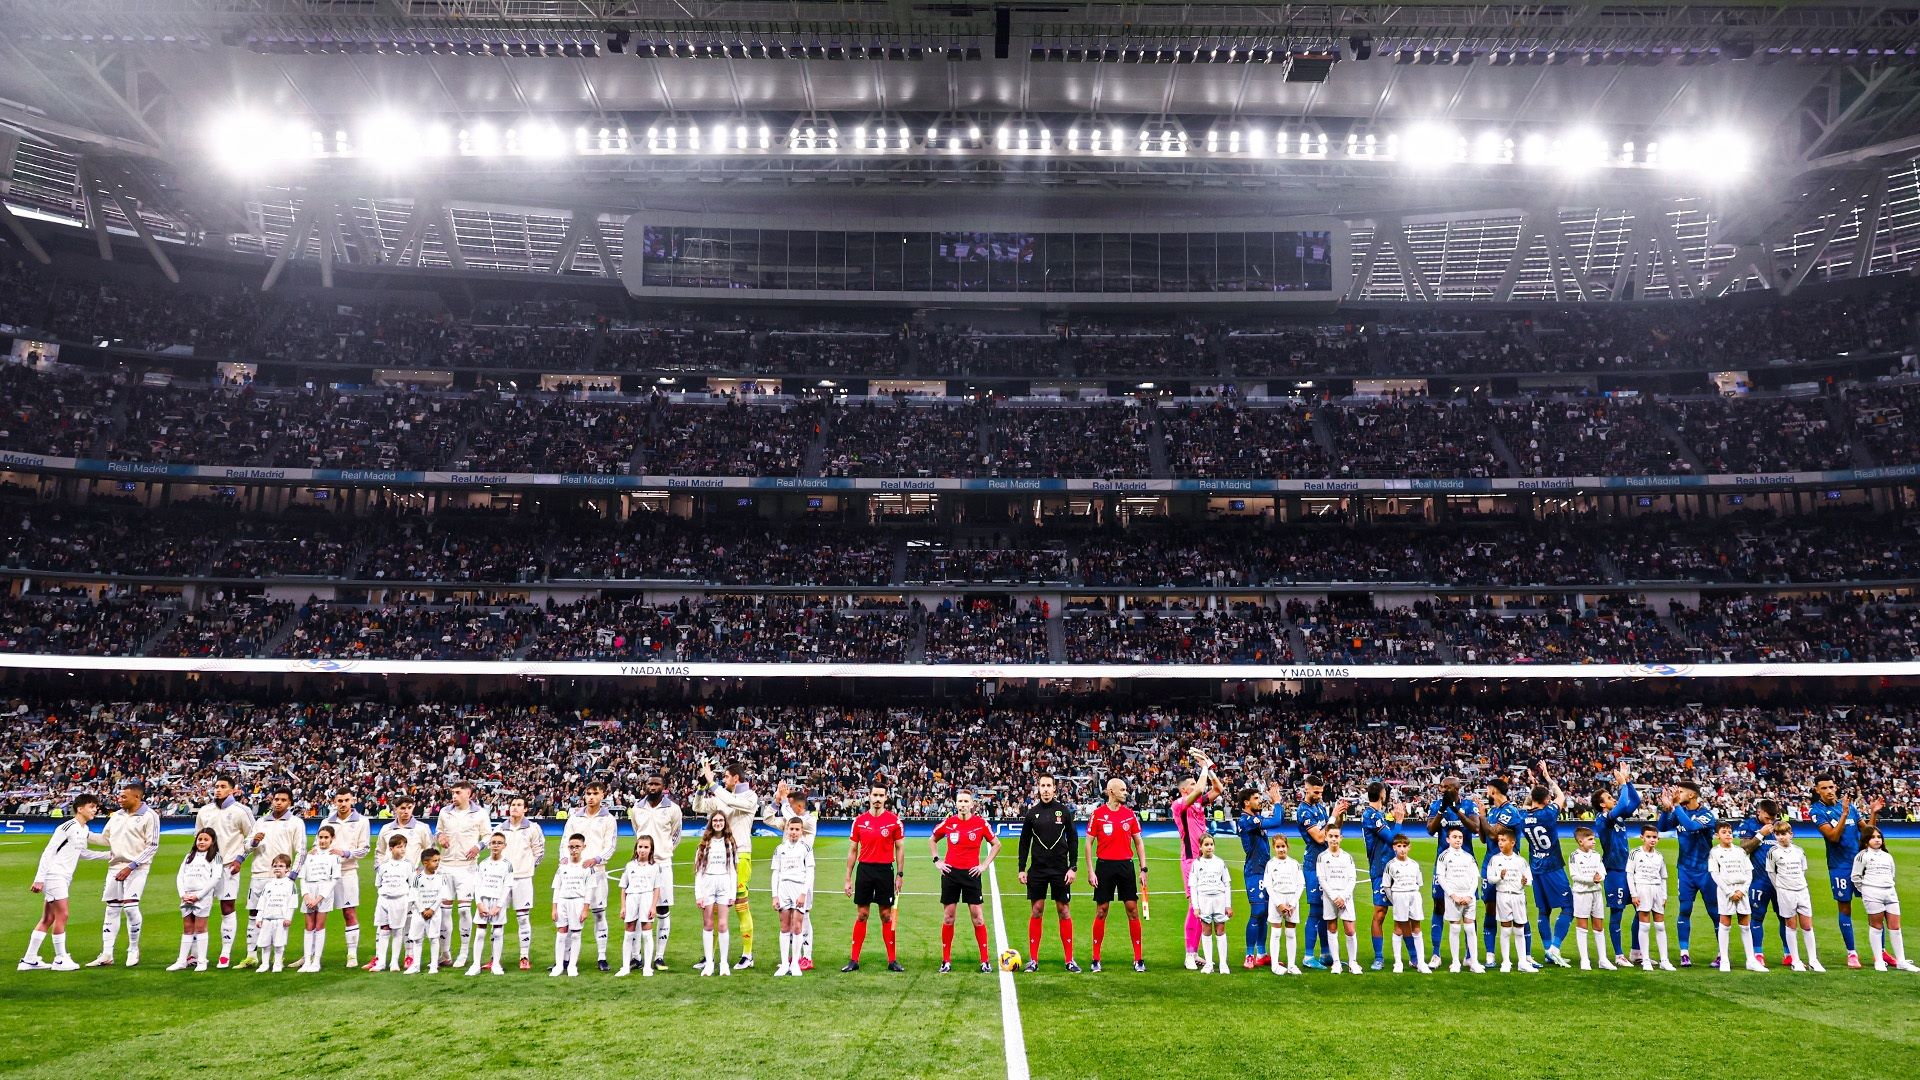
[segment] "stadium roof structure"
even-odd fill
[[[1330,214],[1352,227],[1353,296],[1373,300],[1677,297],[1904,268],[1920,221],[1920,3],[1775,2],[1551,4],[960,3],[574,0],[0,0],[0,173],[10,205],[56,218],[173,239],[322,261],[414,262],[509,271],[612,274],[622,259],[622,219],[644,213],[930,217],[985,228],[1015,200],[1023,213],[1195,228],[1223,215]],[[228,139],[263,155],[239,176],[214,168],[210,134],[224,122]]]

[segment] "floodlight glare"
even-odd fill
[[[225,171],[238,175],[246,175],[263,171],[270,163],[268,152],[274,142],[272,128],[262,115],[248,111],[240,111],[220,117],[208,129],[208,145],[216,164]]]
[[[1608,162],[1609,144],[1597,131],[1582,128],[1566,133],[1557,143],[1555,161],[1560,169],[1570,172],[1586,172],[1603,166]]]
[[[1400,142],[1400,157],[1402,161],[1417,168],[1428,168],[1448,163],[1455,159],[1458,136],[1452,129],[1437,124],[1423,124],[1412,127]]]

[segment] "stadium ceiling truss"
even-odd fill
[[[1121,219],[1155,216],[1158,229],[1197,228],[1218,212],[1336,215],[1352,229],[1352,300],[1486,301],[1676,299],[1898,271],[1920,262],[1920,7],[1826,2],[1565,5],[1092,3],[1046,11],[973,5],[638,0],[0,0],[0,220],[34,252],[18,213],[84,225],[110,258],[112,233],[136,236],[170,277],[169,241],[213,245],[271,257],[270,285],[293,259],[315,261],[328,282],[336,265],[407,266],[610,277],[619,273],[624,218],[652,207],[774,214],[802,190],[846,220],[907,205],[986,206],[1009,191],[1072,198]],[[437,55],[443,44],[521,45],[512,59],[462,61],[525,109],[531,70],[560,72],[552,88],[595,126],[624,126],[636,145],[650,125],[773,127],[767,151],[726,156],[634,152],[547,160],[454,160],[417,182],[334,168],[268,184],[209,183],[200,146],[206,91],[189,73],[237,54],[296,51]],[[1575,185],[1467,168],[1441,185],[1380,164],[1305,153],[1244,160],[1225,155],[995,153],[990,133],[958,154],[931,153],[919,133],[1020,125],[1177,131],[1195,149],[1254,124],[1291,139],[1385,132],[1404,120],[1420,69],[1437,69],[1425,114],[1476,130],[1491,115],[1540,118],[1574,106],[1579,120],[1631,132],[1622,109],[1650,125],[1688,118],[1707,72],[1750,71],[1776,124],[1752,134],[1768,150],[1751,185],[1702,191],[1643,170],[1620,169]],[[1248,52],[1326,50],[1342,59],[1331,82],[1306,88],[1295,105],[1255,101]],[[960,72],[998,71],[1012,98],[986,106]],[[865,128],[913,131],[909,145],[857,147],[849,134]],[[643,78],[610,81],[615,40],[622,50],[699,48],[620,60]],[[806,123],[840,129],[833,143],[800,145],[785,138]],[[950,49],[991,57],[999,36],[1012,59],[997,66],[950,62]],[[670,80],[694,69],[719,73],[705,99]],[[775,72],[764,95],[760,108],[739,89],[744,72]],[[1035,73],[1079,61],[1072,95]],[[843,107],[849,72],[870,72],[859,110]],[[855,59],[854,47],[922,51],[906,61]],[[639,112],[611,96],[638,83],[651,104]],[[362,89],[373,85],[352,55],[335,58]],[[806,45],[779,60],[763,48],[776,40]],[[1654,102],[1621,95],[1655,81]],[[806,51],[833,42],[834,60]]]

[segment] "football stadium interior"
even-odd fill
[[[1897,926],[1900,895],[1920,896],[1920,411],[1920,193],[1920,4],[1773,0],[1537,4],[763,0],[0,0],[0,947],[27,953],[0,981],[0,1074],[148,1076],[202,1068],[370,1076],[641,1067],[712,1076],[1155,1077],[1226,1071],[1314,1076],[1828,1074],[1863,1055],[1912,1076],[1920,987]],[[314,857],[322,818],[381,845],[405,796],[449,858],[445,926],[482,908],[472,969],[363,972],[391,903],[431,909],[415,867],[388,892],[387,849]],[[536,829],[525,914],[484,973],[486,858],[460,860],[470,791],[483,847],[517,795]],[[297,902],[311,969],[260,958],[278,789],[286,788]],[[629,933],[632,846],[656,825],[653,780],[685,826],[652,923]],[[1304,978],[1288,978],[1270,874],[1280,837],[1305,864]],[[1463,823],[1485,909],[1447,941],[1446,825]],[[569,839],[600,811],[619,820],[569,931]],[[193,939],[193,845],[211,821],[227,890]],[[1391,833],[1426,871],[1403,942]],[[1343,887],[1373,952],[1340,976]],[[738,909],[707,886],[738,831]],[[808,900],[799,902],[787,816],[804,815]],[[1053,847],[1031,809],[1059,805],[1076,825]],[[1533,892],[1505,894],[1503,826]],[[1727,822],[1754,878],[1713,853]],[[1332,826],[1362,865],[1341,887]],[[342,878],[321,911],[296,886]],[[1513,944],[1521,971],[1473,973]],[[1208,833],[1231,912],[1215,911]]]

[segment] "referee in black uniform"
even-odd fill
[[[1081,970],[1074,960],[1073,927],[1069,903],[1078,865],[1078,832],[1072,808],[1057,798],[1057,784],[1053,775],[1042,775],[1037,782],[1038,801],[1023,814],[1018,853],[1019,881],[1026,886],[1031,908],[1028,930],[1029,949],[1025,972],[1038,972],[1037,955],[1040,945],[1044,907],[1050,893],[1056,906],[1066,971],[1078,974]]]

